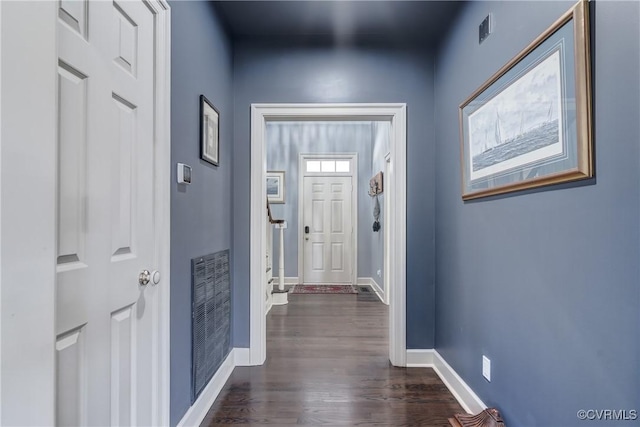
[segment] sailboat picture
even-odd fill
[[[592,109],[592,85],[590,63],[589,1],[581,0],[568,10],[548,28],[475,90],[459,107],[461,183],[463,201],[590,178],[594,176]]]
[[[561,95],[561,74],[560,53],[559,48],[546,57],[475,111],[468,117],[470,176],[471,180],[480,178],[562,153],[563,145]]]

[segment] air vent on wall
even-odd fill
[[[230,352],[230,326],[231,322],[229,256],[229,251],[226,250],[212,254],[191,259],[192,269],[192,403],[194,402]]]

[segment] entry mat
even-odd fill
[[[358,292],[353,285],[334,284],[312,285],[306,285],[298,284],[294,286],[290,292],[292,294],[357,294]]]

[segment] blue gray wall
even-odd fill
[[[397,47],[338,47],[318,45],[297,46],[291,43],[263,43],[239,42],[234,45],[234,92],[235,108],[234,123],[233,183],[234,319],[234,343],[236,347],[249,347],[249,298],[250,150],[250,103],[272,103],[310,102],[321,103],[356,102],[406,102],[408,107],[408,152],[407,277],[407,345],[411,348],[432,348],[434,344],[434,249],[434,192],[433,63],[429,50]]]
[[[436,284],[436,349],[489,406],[499,406],[509,426],[576,426],[585,424],[576,417],[578,409],[640,409],[640,364],[639,189],[639,51],[639,2],[593,1],[595,41],[593,59],[596,179],[585,185],[568,185],[465,203],[460,198],[458,105],[488,78],[558,18],[573,2],[471,2],[462,12],[436,57],[435,101],[436,145]],[[489,12],[495,18],[495,31],[482,45],[478,44],[478,25]],[[485,381],[481,374],[481,358],[484,353],[492,360],[492,382]],[[640,425],[638,420],[623,425]]]
[[[171,400],[170,416],[171,426],[176,425],[191,405],[191,258],[231,248],[231,183],[233,130],[232,67],[231,45],[223,31],[212,4],[207,2],[173,1],[171,5],[172,20],[171,157],[172,178],[171,185]],[[199,159],[199,97],[205,95],[220,111],[220,160],[218,168]],[[188,186],[176,184],[176,162],[189,164],[193,169],[192,175],[193,183]]]
[[[271,209],[275,218],[284,219],[288,222],[288,229],[284,230],[285,240],[285,277],[298,277],[298,238],[302,226],[298,224],[298,212],[299,154],[357,153],[358,169],[355,176],[358,185],[357,204],[358,227],[357,231],[358,245],[357,264],[359,277],[371,277],[382,262],[374,262],[372,255],[373,232],[372,227],[373,218],[371,198],[367,195],[369,179],[372,175],[372,155],[374,136],[372,122],[273,122],[267,124],[267,170],[285,170],[286,191],[284,204],[272,204]],[[279,245],[279,232],[275,231],[273,254],[274,275],[278,275]]]

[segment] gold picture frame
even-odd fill
[[[593,177],[592,107],[589,16],[589,1],[581,0],[473,93],[459,108],[461,155],[462,199],[467,200]]]

